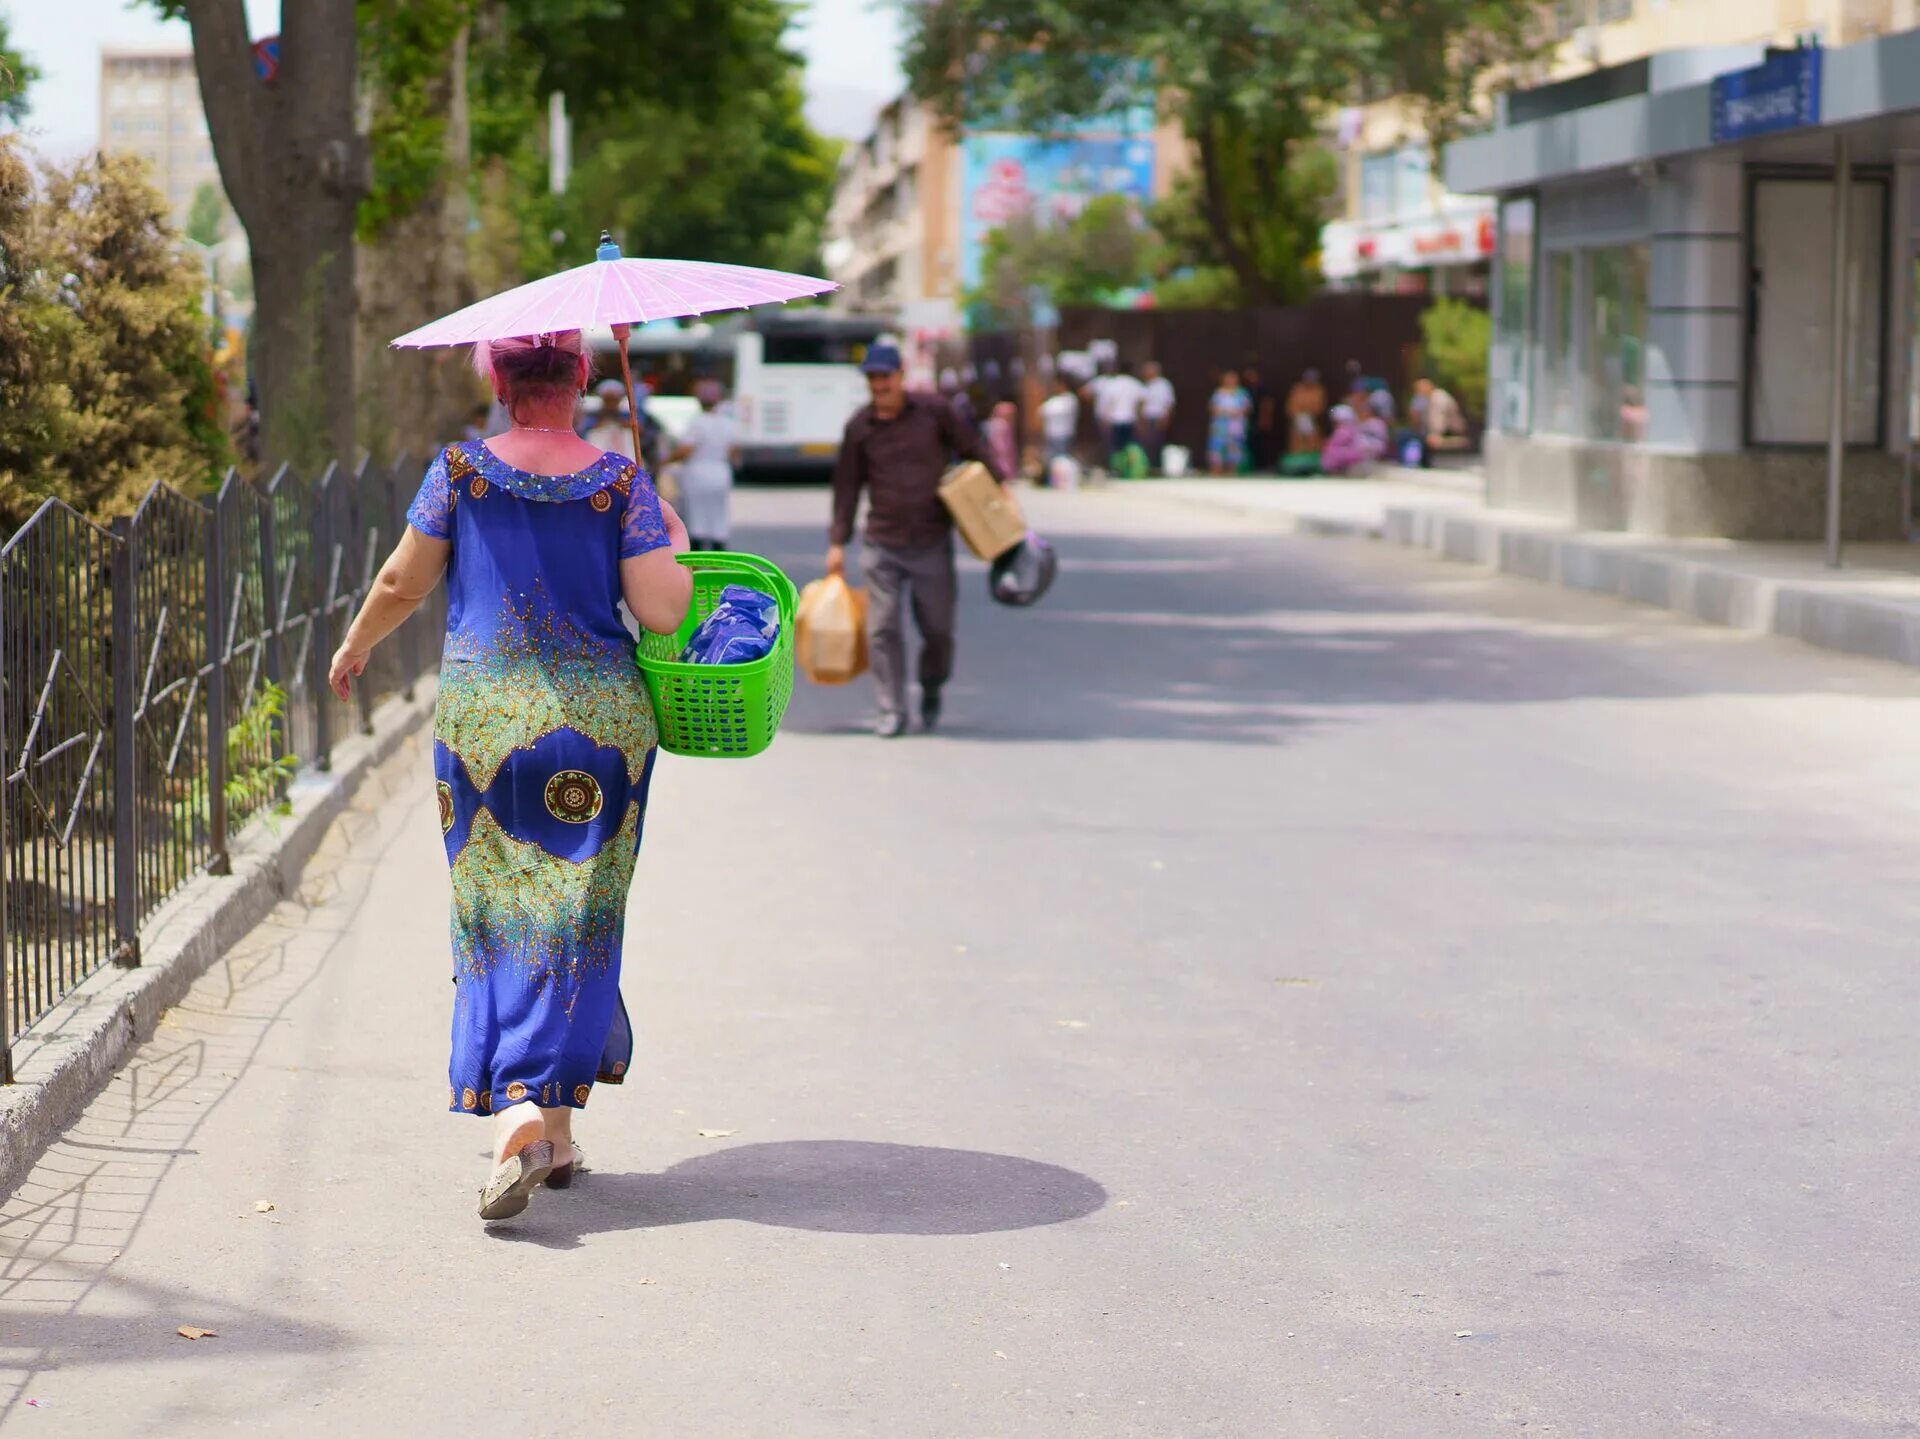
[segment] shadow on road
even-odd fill
[[[568,1193],[541,1197],[518,1225],[496,1225],[487,1232],[499,1238],[562,1249],[575,1247],[586,1234],[729,1219],[809,1231],[852,1234],[969,1235],[1046,1226],[1086,1217],[1106,1204],[1106,1190],[1094,1180],[1061,1166],[993,1153],[869,1142],[821,1140],[742,1145],[681,1162],[659,1174],[589,1173]]]

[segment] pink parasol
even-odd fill
[[[613,329],[626,382],[638,454],[638,421],[625,342],[629,326],[661,319],[693,316],[820,295],[838,288],[834,282],[773,270],[700,261],[623,258],[608,234],[603,231],[594,262],[499,293],[391,340],[394,348],[424,348],[602,327]]]

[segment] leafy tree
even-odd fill
[[[1547,44],[1547,9],[1535,0],[1321,0],[1305,5],[1262,0],[1058,0],[916,0],[906,7],[910,83],[952,122],[1051,128],[1129,106],[1157,103],[1178,120],[1193,149],[1196,175],[1188,203],[1207,229],[1208,261],[1231,270],[1246,303],[1288,299],[1309,278],[1299,237],[1321,219],[1311,154],[1334,107],[1368,95],[1406,93],[1438,138],[1457,129],[1490,69],[1529,57]]]
[[[831,194],[838,148],[813,132],[804,119],[797,69],[789,69],[763,88],[740,91],[726,113],[710,118],[636,96],[624,110],[582,126],[581,163],[558,214],[560,228],[571,237],[590,238],[610,228],[629,254],[687,257],[804,270],[818,265],[822,223]]]
[[[1152,219],[1164,242],[1157,266],[1161,275],[1224,274],[1233,279],[1218,301],[1230,304],[1243,283],[1231,257],[1236,252],[1248,257],[1261,278],[1263,300],[1290,304],[1306,298],[1319,288],[1318,252],[1321,226],[1337,185],[1336,160],[1326,148],[1313,142],[1293,146],[1278,170],[1261,169],[1261,147],[1229,132],[1218,149],[1223,193],[1231,198],[1218,218],[1209,204],[1203,175],[1196,171],[1179,176],[1168,196],[1153,207]],[[1221,242],[1221,225],[1228,227],[1232,247]],[[1219,293],[1218,282],[1204,288]]]
[[[9,32],[6,17],[0,14],[0,116],[16,125],[23,122],[29,110],[27,92],[30,86],[41,78],[41,72],[9,45]]]
[[[189,238],[204,246],[212,246],[218,242],[225,229],[226,208],[224,196],[217,184],[207,180],[197,188],[190,207],[185,232]]]
[[[1098,196],[1066,224],[1043,226],[1024,216],[989,232],[982,247],[982,283],[967,299],[992,322],[1020,325],[1026,317],[1030,292],[1040,289],[1057,305],[1087,306],[1109,303],[1116,293],[1140,286],[1149,276],[1149,260],[1157,243],[1128,196],[1113,194]]]
[[[360,434],[375,452],[420,451],[462,418],[478,391],[455,357],[394,356],[384,344],[392,334],[535,274],[587,261],[601,228],[612,228],[631,254],[678,254],[798,269],[814,264],[837,153],[803,121],[798,58],[779,44],[788,14],[780,0],[542,0],[358,0],[373,187],[360,206],[361,273]],[[565,196],[550,195],[546,100],[552,88],[564,90],[575,128],[573,176]]]
[[[1454,395],[1469,416],[1485,417],[1488,383],[1488,359],[1492,334],[1492,317],[1486,310],[1462,300],[1442,296],[1420,315],[1423,363],[1430,377]]]
[[[786,0],[304,0],[283,6],[281,75],[269,86],[252,75],[243,0],[147,0],[193,25],[197,70],[226,190],[250,238],[258,302],[253,349],[270,454],[307,459],[351,454],[357,419],[376,450],[416,438],[390,422],[402,410],[419,433],[444,432],[443,412],[460,384],[455,366],[434,365],[430,394],[398,389],[384,339],[451,307],[557,265],[585,261],[602,225],[624,229],[629,247],[786,264],[814,250],[835,156],[800,118],[797,58],[780,43],[791,15]],[[576,184],[568,197],[547,194],[545,100],[557,88],[578,120]],[[356,105],[363,102],[368,134],[356,133]]]
[[[815,264],[838,151],[803,119],[800,57],[783,43],[792,12],[785,0],[513,0],[504,4],[474,60],[473,146],[485,211],[491,191],[493,219],[517,218],[523,267],[532,271],[585,260],[601,229],[611,229],[629,254],[676,255],[797,269]],[[547,93],[563,90],[575,123],[575,169],[567,195],[551,201],[544,196],[543,120]]]
[[[48,169],[39,196],[12,142],[0,140],[0,521],[17,526],[45,496],[58,496],[100,520],[127,511],[155,480],[189,490],[211,483],[231,457],[221,426],[200,298],[199,268],[181,256],[164,204],[139,162],[124,156],[93,156],[67,169]]]

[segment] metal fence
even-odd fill
[[[384,556],[400,534],[416,468],[403,458],[387,468],[366,461],[352,474],[332,466],[311,482],[285,466],[261,487],[230,474],[210,501],[155,485],[132,515],[104,528],[51,499],[0,549],[0,1045],[0,1082],[12,1082],[12,1040],[104,964],[138,965],[140,927],[158,906],[198,873],[227,874],[230,833],[284,796],[289,775],[302,766],[326,771],[338,740],[370,729],[373,705],[436,666],[444,620],[443,588],[380,648],[351,702],[338,701],[325,683],[332,652]]]

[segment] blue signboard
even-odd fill
[[[1716,145],[1819,124],[1821,116],[1822,49],[1811,47],[1781,53],[1752,68],[1715,77],[1711,85],[1711,139]]]
[[[1044,225],[1072,220],[1096,195],[1124,194],[1144,209],[1153,198],[1155,145],[1149,138],[1077,138],[1051,141],[1027,135],[990,133],[965,136],[959,268],[963,284],[971,288],[979,283],[982,247],[988,232],[1024,214]]]

